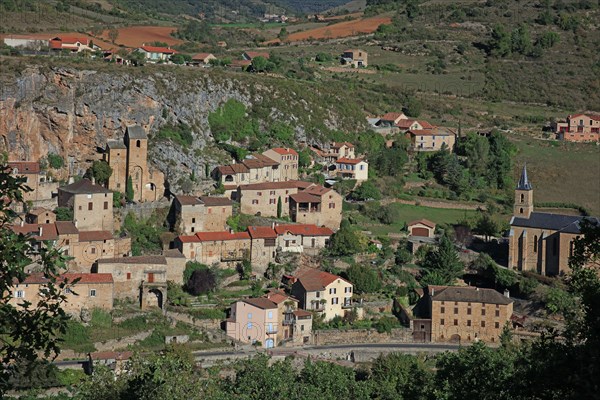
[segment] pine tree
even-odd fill
[[[277,206],[277,218],[281,218],[282,216],[282,201],[281,197],[278,197]]]
[[[129,176],[127,180],[126,195],[126,197],[128,202],[132,202],[134,198],[134,193],[133,184],[131,176]]]

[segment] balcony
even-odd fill
[[[272,328],[267,328],[266,330],[266,334],[270,335],[271,334],[276,334],[278,331],[277,327],[270,327]]]

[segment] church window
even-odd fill
[[[139,148],[141,147],[141,142],[142,141],[138,140],[136,142],[136,147]]]
[[[520,208],[520,214],[523,214],[524,213],[524,209],[522,208]]]
[[[537,253],[538,249],[538,239],[537,235],[535,236],[534,237],[533,249],[534,253]]]
[[[525,198],[524,194],[520,194],[520,201],[521,203],[524,202]]]

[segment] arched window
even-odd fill
[[[141,142],[142,141],[138,140],[136,142],[136,147],[139,148],[141,147]]]
[[[525,199],[525,198],[524,194],[520,194],[520,202],[523,203]]]
[[[538,249],[538,239],[537,235],[535,236],[534,237],[534,244],[533,249],[534,253],[537,253]]]
[[[523,214],[524,213],[524,209],[522,208],[520,208],[520,214]]]

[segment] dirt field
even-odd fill
[[[184,42],[169,35],[177,28],[171,27],[149,26],[132,26],[134,27],[119,28],[119,34],[116,40],[117,44],[133,48],[142,46],[144,43],[148,44],[155,41],[167,43],[169,45],[175,45]],[[108,41],[108,31],[104,31],[101,37]]]
[[[304,41],[310,38],[319,39],[329,39],[346,37],[351,36],[355,36],[361,34],[373,33],[381,24],[388,24],[392,21],[390,17],[374,17],[342,22],[335,24],[321,27],[301,32],[297,32],[290,34],[286,40],[290,42],[299,41]]]

